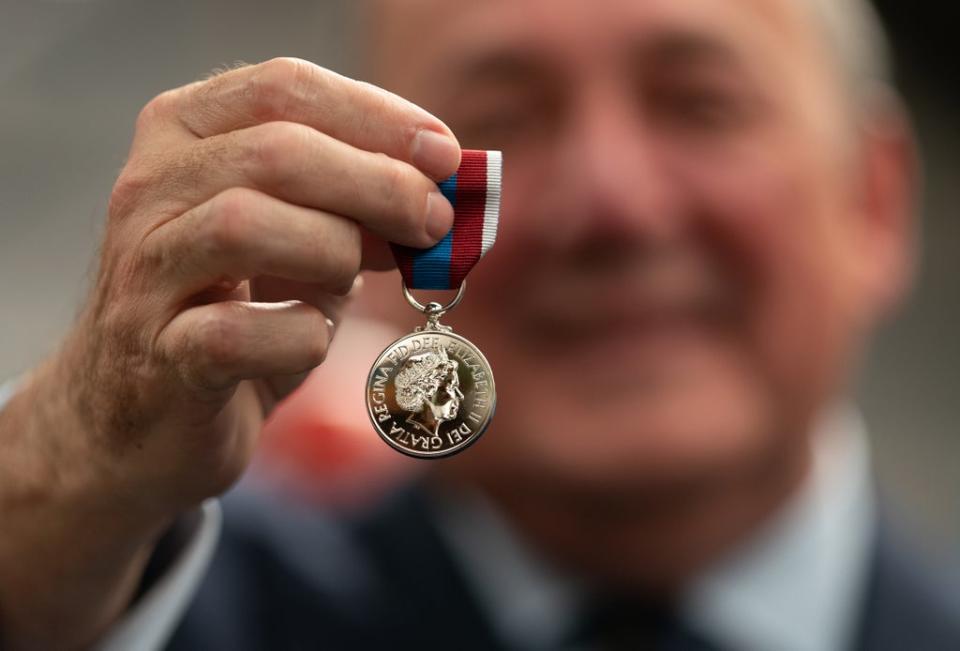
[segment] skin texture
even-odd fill
[[[500,400],[494,428],[467,454],[437,465],[437,481],[482,487],[545,553],[592,577],[650,589],[672,589],[752,531],[802,480],[807,464],[810,423],[842,392],[869,330],[902,296],[910,277],[910,148],[906,129],[894,113],[853,116],[813,22],[784,0],[595,0],[496,0],[465,5],[431,0],[381,2],[370,54],[373,79],[442,117],[464,145],[505,150],[502,237],[471,279],[467,301],[450,316],[453,326],[476,337],[496,370]],[[60,352],[38,368],[0,417],[0,630],[9,649],[81,648],[103,632],[128,603],[154,539],[177,514],[229,486],[246,468],[266,411],[321,361],[359,269],[389,266],[383,239],[424,247],[444,234],[452,216],[430,183],[453,172],[460,152],[445,123],[400,98],[299,61],[275,60],[161,94],[140,115],[129,161],[113,190],[99,277],[86,308]],[[370,276],[358,311],[392,318],[410,311],[399,303],[395,277]]]

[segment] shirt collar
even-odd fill
[[[573,627],[581,607],[582,592],[576,582],[556,570],[520,539],[496,509],[479,494],[436,495],[434,501],[441,533],[450,544],[455,557],[478,596],[481,606],[502,638],[517,649],[541,649],[558,648]]]
[[[826,651],[848,648],[855,631],[873,543],[875,517],[867,440],[860,416],[850,408],[833,410],[821,422],[814,437],[813,467],[806,483],[782,511],[748,542],[694,583],[686,598],[684,611],[688,622],[725,648],[749,650]]]
[[[681,602],[686,621],[708,639],[725,648],[742,650],[829,651],[845,648],[853,634],[873,542],[874,509],[869,466],[869,451],[863,424],[855,409],[841,408],[829,412],[815,429],[812,470],[803,486],[782,510],[745,544],[695,581]],[[584,591],[574,580],[557,571],[520,540],[499,513],[480,495],[437,496],[436,507],[440,528],[497,630],[507,642],[524,649],[556,648],[567,637],[583,605]]]

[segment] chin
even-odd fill
[[[574,389],[551,381],[559,375],[542,374],[537,380],[505,383],[495,423],[475,452],[478,464],[493,469],[503,482],[510,479],[527,485],[542,484],[546,490],[568,488],[573,491],[611,493],[656,490],[714,480],[719,475],[732,475],[762,460],[787,439],[782,428],[776,427],[772,397],[758,376],[729,365],[701,363],[695,372],[634,373],[633,382],[621,381],[614,390],[595,392]],[[509,399],[514,395],[523,396],[523,401]]]

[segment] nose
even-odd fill
[[[577,230],[589,230],[592,234],[606,233],[628,242],[644,241],[649,243],[674,238],[681,227],[675,189],[666,160],[663,139],[643,121],[635,99],[623,83],[610,80],[582,85],[559,146],[557,175],[567,219],[577,226]],[[581,231],[571,235],[582,236]]]

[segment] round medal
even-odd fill
[[[489,364],[481,352],[469,341],[434,322],[426,327],[399,339],[386,348],[376,361],[368,377],[366,396],[368,412],[374,426],[384,441],[400,452],[417,458],[440,458],[460,452],[475,442],[483,433],[492,419],[496,403],[494,380]]]
[[[401,287],[408,303],[427,317],[427,324],[388,346],[376,361],[368,377],[366,396],[368,414],[380,437],[394,449],[416,458],[440,458],[463,451],[482,435],[492,418],[496,402],[494,382],[489,364],[481,352],[470,342],[439,323],[439,319],[461,301],[466,287],[466,275],[494,244],[499,220],[502,171],[501,152],[463,150],[459,168],[454,175],[438,184],[438,188],[455,209],[451,232],[431,248],[421,249],[391,244],[402,279]],[[446,305],[433,302],[422,306],[409,290],[456,290],[456,296]]]

